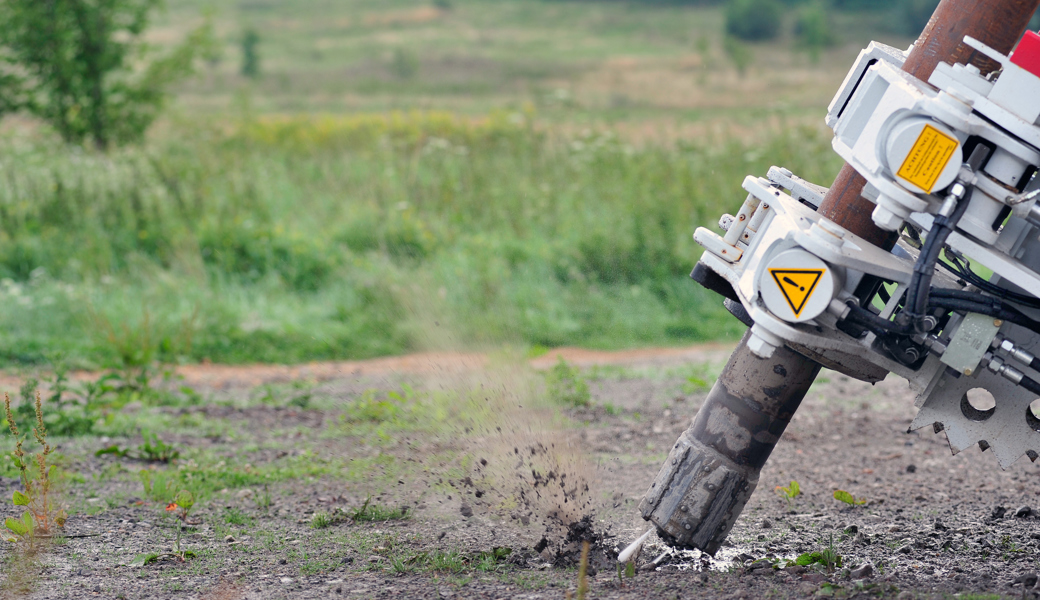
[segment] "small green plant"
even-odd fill
[[[793,500],[801,494],[800,486],[798,482],[792,479],[789,486],[776,486],[774,491],[787,501],[789,507],[793,502]]]
[[[116,456],[121,458],[126,457],[151,462],[168,463],[179,458],[180,452],[173,446],[164,442],[155,434],[146,431],[142,434],[143,442],[137,446],[136,450],[131,450],[114,444],[100,449],[95,452],[95,456],[110,455]]]
[[[837,569],[842,567],[843,562],[843,558],[834,551],[833,548],[829,547],[820,551],[816,551],[802,554],[792,561],[787,561],[786,566],[793,566],[795,565],[807,567],[817,564],[821,565],[828,573],[832,573]]]
[[[558,361],[546,375],[547,391],[549,398],[556,403],[574,407],[586,407],[590,405],[591,397],[588,385],[578,369],[569,365],[562,357],[558,357]]]
[[[346,410],[345,420],[356,423],[361,422],[382,423],[396,420],[404,414],[407,409],[407,397],[411,395],[413,391],[406,385],[401,393],[391,391],[386,393],[385,397],[380,397],[379,390],[367,390],[353,403]]]
[[[257,492],[254,498],[254,502],[258,508],[267,512],[273,504],[273,499],[266,485],[261,492]]]
[[[155,434],[147,431],[142,433],[143,441],[137,448],[137,455],[144,460],[156,462],[167,463],[180,457],[180,452],[171,445],[164,442]]]
[[[834,490],[833,496],[835,499],[851,506],[857,506],[866,504],[867,500],[863,498],[857,499],[849,492],[842,490]]]
[[[330,527],[333,523],[333,517],[327,512],[321,511],[313,513],[310,524],[311,528],[316,529],[322,529]]]
[[[371,505],[371,497],[368,497],[360,508],[350,511],[349,518],[355,522],[370,521],[385,521],[407,519],[407,507],[397,508],[393,509],[377,505]]]
[[[67,368],[61,360],[53,363],[54,372],[53,377],[49,382],[50,394],[46,401],[52,409],[43,418],[50,434],[61,436],[77,436],[91,434],[96,423],[102,416],[95,406],[80,403],[65,394],[68,390]],[[14,410],[15,417],[23,422],[35,419],[35,404],[34,399],[38,392],[38,381],[34,378],[28,378],[19,389],[20,403]]]
[[[16,441],[15,448],[11,454],[18,470],[23,490],[13,492],[12,503],[17,507],[25,507],[21,518],[8,518],[5,523],[7,529],[10,533],[5,539],[11,542],[26,541],[31,544],[40,536],[51,536],[53,527],[63,528],[66,518],[65,510],[52,498],[51,485],[52,466],[48,464],[48,458],[52,453],[52,449],[46,440],[47,431],[44,424],[41,395],[37,391],[35,399],[35,408],[36,426],[32,428],[33,437],[42,449],[34,455],[28,455],[23,448],[25,437],[19,432],[11,407],[10,397],[5,393],[5,414],[9,428]]]
[[[176,534],[172,552],[168,553],[147,552],[136,555],[129,565],[139,567],[154,563],[166,557],[172,558],[179,562],[185,562],[189,559],[195,557],[195,552],[184,550],[181,544],[181,540],[184,526],[188,524],[191,511],[195,504],[194,494],[187,490],[181,490],[176,494],[175,499],[164,507],[164,517],[171,514],[182,523],[175,523]]]
[[[473,561],[477,570],[488,572],[497,570],[500,562],[505,561],[512,553],[512,549],[507,547],[495,547],[490,551],[484,551],[480,552],[475,556]]]
[[[237,507],[232,507],[225,510],[223,516],[225,523],[232,525],[243,526],[251,524],[251,518],[243,511]]]

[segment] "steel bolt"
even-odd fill
[[[684,529],[688,531],[692,529],[692,526],[688,523],[684,523],[684,526],[683,524]]]
[[[706,486],[709,491],[714,491],[716,487],[715,484],[710,483]]]

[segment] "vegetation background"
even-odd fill
[[[906,47],[936,2],[734,0],[730,2],[506,0],[180,0],[159,10],[138,34],[141,48],[188,63],[166,82],[138,135],[69,136],[58,122],[7,93],[0,144],[0,365],[33,365],[61,357],[73,366],[101,367],[162,361],[281,362],[378,356],[437,346],[508,344],[537,348],[571,344],[607,348],[731,338],[742,329],[714,297],[685,278],[700,254],[690,234],[740,203],[742,178],[778,164],[825,185],[838,168],[821,115],[855,55],[871,38]],[[123,78],[151,72],[137,54],[126,54]]]

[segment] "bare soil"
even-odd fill
[[[872,387],[828,371],[821,375],[765,468],[760,484],[724,548],[714,559],[693,552],[669,553],[653,535],[639,558],[636,576],[619,578],[614,563],[617,551],[647,529],[635,508],[668,450],[703,401],[706,390],[697,382],[707,363],[719,367],[729,353],[725,345],[612,354],[564,350],[564,358],[584,368],[592,389],[592,406],[546,414],[517,405],[502,427],[460,431],[456,440],[397,431],[381,444],[362,443],[342,426],[341,411],[370,389],[449,389],[461,378],[497,368],[493,357],[439,354],[366,362],[284,367],[193,367],[182,370],[184,381],[209,400],[203,405],[161,409],[187,422],[228,424],[222,436],[197,426],[161,432],[168,442],[228,458],[248,457],[253,467],[276,464],[306,451],[338,459],[343,471],[274,482],[265,491],[254,485],[223,490],[201,504],[181,534],[196,557],[184,563],[167,559],[142,567],[129,565],[136,554],[168,548],[179,524],[144,496],[135,473],[149,464],[92,453],[118,440],[83,438],[61,442],[67,470],[78,475],[66,492],[73,510],[64,539],[29,559],[10,545],[4,550],[5,592],[35,598],[576,598],[581,541],[591,540],[588,598],[804,598],[813,596],[906,598],[1031,597],[1040,565],[1040,482],[1037,467],[1024,459],[1002,472],[991,454],[974,449],[952,457],[943,433],[906,431],[915,411],[906,382],[894,377]],[[338,515],[356,510],[369,497],[374,505],[406,508],[409,519],[375,521],[340,519],[320,530],[311,526],[315,511]],[[829,549],[841,557],[841,566],[781,567],[800,554]],[[294,406],[289,388],[273,392],[271,385],[301,379],[309,381],[312,406]],[[425,557],[448,550],[463,558],[459,568],[433,568]],[[479,568],[479,555],[507,547],[510,555]],[[788,501],[775,490],[798,481],[803,494]],[[866,502],[852,507],[833,498],[839,488]],[[545,369],[557,362],[556,354],[529,361],[529,368]],[[17,481],[4,478],[0,495],[10,496]],[[361,464],[373,465],[371,475],[345,472]],[[265,510],[256,500],[267,492],[273,501]],[[245,518],[242,524],[228,523],[230,511]],[[2,517],[15,515],[14,507],[4,505]]]

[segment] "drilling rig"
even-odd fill
[[[669,545],[715,554],[757,486],[759,473],[822,367],[874,384],[892,373],[905,378],[917,395],[918,414],[910,427],[945,431],[954,454],[973,445],[992,451],[1004,469],[1023,456],[1040,458],[1040,422],[1030,405],[1040,397],[1040,124],[1040,35],[1024,31],[1040,0],[942,0],[920,38],[906,51],[875,42],[861,52],[828,108],[826,123],[834,133],[832,148],[847,162],[829,189],[809,182],[781,166],[742,182],[749,195],[734,215],[722,215],[719,233],[700,227],[693,237],[705,250],[691,277],[722,296],[726,308],[749,327],[688,430],[681,435],[638,507]],[[969,401],[970,391],[986,390],[997,400],[994,407],[978,408]]]

